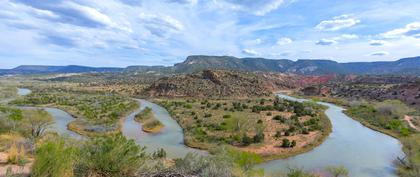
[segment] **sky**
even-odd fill
[[[372,61],[390,61],[420,55],[420,0],[414,0],[0,0],[0,68],[12,68],[22,64],[51,65],[75,65],[124,67],[130,65],[172,65],[183,61],[188,55],[226,55],[240,57],[260,57],[278,59],[331,59],[339,62]]]

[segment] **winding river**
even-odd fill
[[[396,176],[393,161],[396,157],[404,155],[402,151],[402,146],[398,140],[387,135],[372,130],[364,126],[347,116],[342,112],[344,109],[333,104],[318,102],[328,107],[325,113],[331,121],[333,129],[326,141],[311,151],[291,158],[271,161],[257,166],[263,168],[268,173],[283,170],[292,167],[300,167],[309,170],[318,170],[331,165],[335,166],[340,165],[344,166],[350,171],[350,176],[361,177],[391,177]],[[183,143],[183,132],[181,128],[165,109],[160,106],[145,100],[137,100],[141,103],[141,108],[131,114],[125,119],[122,131],[125,136],[136,141],[140,145],[147,146],[148,151],[151,152],[159,148],[164,148],[167,152],[169,157],[177,158],[182,157],[189,152],[194,152],[202,154],[207,154],[206,152],[186,147]],[[165,126],[161,133],[157,134],[150,134],[146,133],[141,130],[141,125],[134,121],[134,116],[145,107],[150,107],[155,115]],[[71,131],[68,131],[66,125],[72,121],[72,117],[65,112],[52,108],[46,108],[47,111],[52,114],[56,121],[55,129],[59,132],[73,136]],[[279,94],[281,98],[298,101],[308,101],[304,99],[297,99],[286,95]]]

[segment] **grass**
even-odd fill
[[[152,108],[147,107],[135,116],[134,120],[142,124],[142,129],[144,132],[151,133],[159,133],[164,126],[154,115],[151,109]]]

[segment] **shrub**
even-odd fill
[[[254,139],[252,139],[246,134],[245,133],[242,137],[242,145],[247,146],[251,144],[253,140]]]
[[[85,144],[81,149],[79,159],[80,157],[80,162],[77,167],[77,176],[134,176],[143,163],[146,156],[144,152],[144,148],[139,147],[133,140],[129,140],[125,138],[122,134],[116,134],[118,135],[110,136],[98,137],[93,139]]]
[[[260,143],[264,141],[264,137],[265,137],[264,133],[257,133],[253,138],[253,142],[256,143]]]
[[[290,145],[290,147],[295,147],[297,143],[295,140],[293,140]]]
[[[280,146],[286,148],[290,147],[291,143],[290,143],[289,139],[286,138],[282,140],[282,145]]]
[[[73,176],[73,169],[75,162],[77,149],[73,147],[66,146],[64,140],[61,139],[57,140],[52,140],[45,143],[38,147],[35,154],[35,161],[32,168],[32,172],[31,176],[36,177],[69,177]]]
[[[166,151],[162,148],[161,148],[157,150],[152,154],[153,159],[154,158],[155,159],[162,158],[166,158]]]
[[[231,115],[227,114],[229,115],[223,115],[223,118],[231,118]]]

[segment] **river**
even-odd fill
[[[333,129],[326,141],[311,151],[290,158],[271,161],[257,166],[263,168],[268,173],[284,170],[290,167],[299,167],[309,170],[316,170],[321,169],[327,166],[336,166],[341,165],[347,168],[350,172],[350,176],[361,177],[391,177],[396,176],[393,161],[396,157],[404,155],[402,151],[402,145],[397,139],[370,129],[347,116],[342,112],[344,109],[333,104],[320,102],[318,103],[328,107],[325,113],[331,121]],[[164,148],[167,152],[169,157],[177,158],[182,157],[189,152],[193,152],[203,154],[207,154],[206,152],[187,147],[184,144],[182,129],[163,107],[144,100],[138,100],[141,105],[140,109],[132,113],[125,119],[122,130],[123,134],[130,139],[134,139],[139,145],[147,146],[149,153],[159,148]],[[141,129],[141,125],[134,121],[134,116],[145,107],[150,107],[155,115],[165,126],[161,133],[155,134],[144,133]],[[65,124],[72,120],[70,115],[62,111],[52,108],[45,109],[51,113],[56,120],[56,124],[61,124],[54,127],[58,131],[67,130]],[[308,101],[304,99],[297,99],[286,95],[279,94],[281,98],[298,101]],[[64,116],[66,121],[61,121]]]

